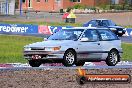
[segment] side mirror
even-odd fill
[[[80,39],[81,42],[86,42],[90,40],[86,37]]]
[[[46,41],[49,39],[45,38],[42,40]]]

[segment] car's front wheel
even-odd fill
[[[109,66],[114,66],[118,63],[119,59],[119,55],[117,51],[115,50],[111,50],[108,54],[108,56],[106,60],[106,64]]]
[[[69,67],[67,66],[71,66],[75,64],[76,56],[75,52],[72,50],[67,50],[64,55],[63,60],[63,65]]]
[[[41,64],[41,62],[37,60],[30,60],[29,63],[30,66],[35,67],[39,67]]]

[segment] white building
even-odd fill
[[[0,15],[14,15],[15,11],[15,0],[0,0]]]

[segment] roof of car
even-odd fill
[[[108,19],[91,19],[94,20],[110,20]]]

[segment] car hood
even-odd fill
[[[117,26],[109,26],[109,28],[123,28],[125,27]]]
[[[23,47],[54,47],[64,45],[68,46],[69,45],[74,43],[74,41],[72,40],[49,40],[45,41],[33,43],[25,46]]]

